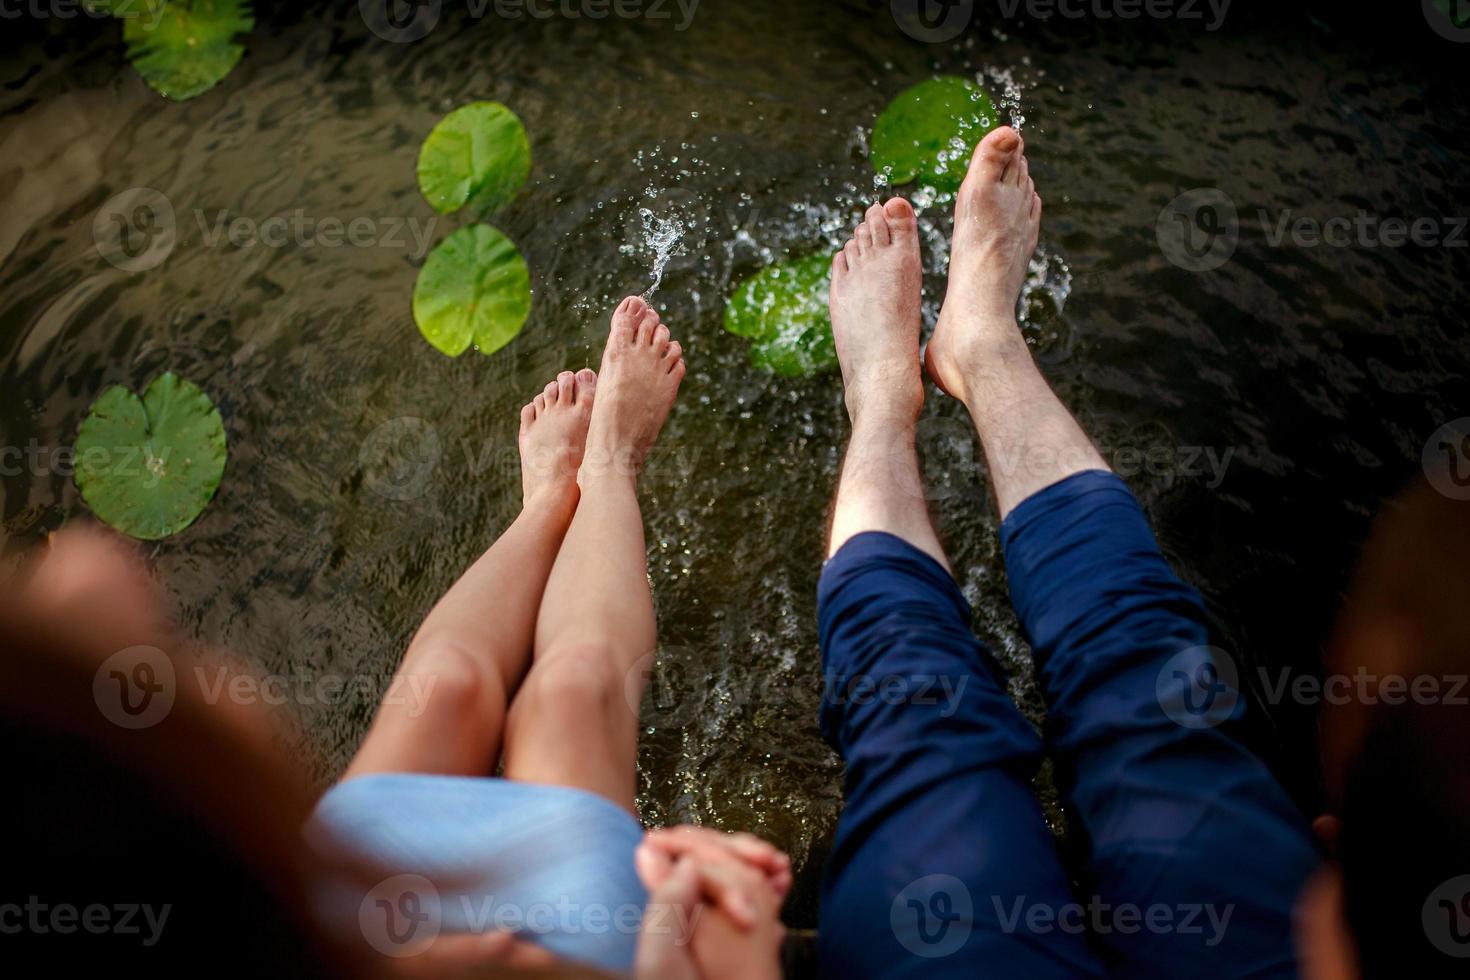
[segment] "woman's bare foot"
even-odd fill
[[[575,504],[578,492],[577,475],[584,456],[598,376],[589,368],[578,372],[564,371],[522,409],[518,444],[520,452],[523,482],[523,506],[529,507],[533,501],[545,500],[561,504]]]
[[[1015,309],[1030,259],[1037,245],[1042,204],[1030,177],[1022,139],[1011,127],[1001,127],[988,134],[976,149],[957,202],[947,295],[925,358],[927,373],[945,391],[968,402],[975,379],[992,359],[1013,357],[1027,352],[1016,322]]]
[[[680,344],[670,338],[670,330],[661,323],[659,314],[638,297],[627,297],[614,312],[600,372],[597,404],[592,416],[586,457],[580,476],[581,482],[607,475],[635,477],[651,449],[669,413],[686,369]]]
[[[911,421],[917,419],[923,400],[922,375],[919,368],[922,272],[916,216],[908,201],[895,197],[885,205],[873,204],[851,240],[833,259],[830,306],[836,348],[844,380],[846,404],[852,419],[870,412]]]

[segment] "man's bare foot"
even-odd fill
[[[574,504],[578,493],[577,476],[584,454],[598,377],[590,368],[578,372],[564,371],[522,409],[518,443],[521,459],[523,483],[523,505],[529,507],[534,499]]]
[[[873,204],[856,230],[853,239],[833,258],[830,305],[836,348],[844,380],[846,404],[852,419],[870,412],[911,421],[917,419],[923,400],[922,376],[919,366],[922,272],[916,216],[908,201],[895,197],[885,205]]]
[[[925,358],[927,373],[941,389],[968,402],[976,379],[992,360],[1028,354],[1016,322],[1015,309],[1031,257],[1037,245],[1042,204],[1031,179],[1021,137],[1010,127],[1001,127],[988,134],[976,149],[957,201],[947,294]]]
[[[580,477],[581,483],[607,475],[635,477],[653,445],[671,409],[686,368],[680,344],[670,338],[670,330],[661,323],[659,314],[638,297],[627,297],[613,313],[610,332],[599,374],[599,391],[588,440],[588,450]]]

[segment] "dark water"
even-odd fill
[[[1466,412],[1465,248],[1272,244],[1280,216],[1446,219],[1465,212],[1464,51],[1430,32],[1414,3],[1365,25],[1286,11],[1232,11],[1218,32],[1188,23],[1005,20],[987,3],[961,38],[923,45],[898,30],[885,4],[704,1],[686,31],[673,19],[470,19],[456,3],[420,42],[389,44],[367,31],[355,4],[264,11],[244,61],[220,87],[185,105],[152,96],[123,60],[115,28],[94,21],[8,22],[0,92],[0,421],[6,447],[68,446],[90,402],[110,383],[139,387],[166,368],[197,381],[221,406],[232,454],[219,495],[194,527],[145,551],[191,635],[304,687],[290,744],[326,782],[346,763],[419,617],[516,514],[515,411],[558,370],[596,364],[607,309],[652,282],[651,233],[669,221],[682,232],[655,297],[692,366],[644,489],[651,573],[666,650],[641,755],[641,807],[649,823],[692,820],[762,832],[806,864],[796,922],[809,921],[811,874],[839,813],[841,768],[814,728],[820,688],[813,592],[845,422],[836,377],[794,382],[761,375],[719,325],[730,285],[770,260],[839,244],[875,191],[864,136],[889,97],[938,71],[979,77],[1022,127],[1047,212],[1025,307],[1027,333],[1055,386],[1138,490],[1177,569],[1206,595],[1226,646],[1246,665],[1311,672],[1369,516],[1416,468],[1429,433]],[[535,310],[521,337],[493,357],[442,358],[417,335],[409,308],[419,254],[411,236],[369,247],[232,245],[212,239],[218,218],[374,219],[377,231],[434,218],[413,179],[418,144],[443,112],[472,99],[504,100],[525,120],[534,150],[532,182],[493,222],[518,243],[532,270]],[[932,392],[921,434],[939,522],[983,635],[1013,669],[1015,693],[1038,718],[1041,709],[1006,593],[981,461],[954,402]],[[138,186],[163,192],[177,215],[177,243],[161,266],[132,274],[107,264],[94,246],[93,218],[113,195]],[[1222,190],[1239,209],[1239,248],[1221,268],[1197,274],[1170,264],[1155,232],[1160,209],[1183,190]],[[65,472],[11,461],[3,480],[5,539],[12,555],[85,510]],[[1285,704],[1257,714],[1260,747],[1307,809],[1317,797],[1312,708]],[[942,292],[947,206],[925,207],[927,323]],[[309,691],[325,675],[349,679],[353,694],[326,704]],[[433,242],[468,221],[439,218]]]

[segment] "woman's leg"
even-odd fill
[[[643,524],[636,494],[636,475],[665,421],[685,371],[679,343],[672,342],[657,313],[636,297],[627,298],[615,311],[599,377],[598,393],[580,476],[581,500],[551,573],[535,629],[535,660],[511,706],[506,735],[505,775],[512,779],[582,788],[602,795],[632,811],[634,800],[640,661],[655,650],[655,620],[648,582]]]
[[[552,565],[579,501],[576,474],[583,455],[597,378],[589,368],[578,373],[564,372],[522,410],[519,443],[522,465],[524,501],[522,513],[488,551],[470,567],[429,613],[413,640],[370,731],[346,775],[353,776],[374,772],[420,772],[460,775],[489,775],[499,758],[508,702],[529,664],[537,612]]]

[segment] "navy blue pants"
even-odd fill
[[[971,611],[951,577],[934,560],[894,536],[872,532],[854,537],[826,564],[819,586],[820,635],[826,684],[821,717],[823,732],[846,761],[846,803],[824,882],[820,937],[823,971],[832,977],[1192,978],[1296,975],[1290,922],[1295,898],[1319,859],[1302,816],[1263,764],[1234,735],[1245,706],[1209,648],[1201,600],[1167,567],[1132,492],[1112,473],[1078,473],[1022,502],[1001,529],[1012,599],[1033,654],[1047,706],[1045,742],[1008,697],[1003,673],[971,631]],[[1080,843],[1075,865],[1065,868],[1029,781],[1048,755],[1073,837]]]

